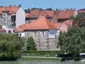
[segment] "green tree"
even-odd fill
[[[71,16],[73,17],[69,18],[73,20],[73,26],[76,26],[85,27],[85,13],[80,13],[75,17]]]
[[[0,60],[17,60],[17,58],[20,58],[21,54],[21,50],[23,46],[23,42],[21,38],[15,34],[6,34],[0,33]]]
[[[30,9],[26,9],[24,10],[26,13],[30,13]]]
[[[85,28],[75,27],[70,27],[67,32],[60,32],[59,41],[59,45],[61,49],[61,51],[62,53],[73,54],[74,57],[79,56],[80,53],[84,51],[85,51]]]
[[[36,45],[33,38],[31,37],[30,36],[27,40],[27,50],[36,50]]]
[[[0,28],[2,28],[2,25],[0,25]]]
[[[45,9],[51,11],[54,9],[50,8]]]

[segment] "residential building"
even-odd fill
[[[69,27],[71,27],[73,25],[72,20],[67,20],[63,22],[59,22],[55,24],[56,28],[60,31],[65,32],[67,32]]]
[[[18,6],[14,6],[10,5],[8,6],[0,6],[0,23],[1,25],[6,27],[7,28],[12,28],[13,29],[19,26],[20,25],[25,23],[25,13],[23,9],[22,9],[20,5]],[[24,20],[23,21],[23,19],[24,19]]]
[[[37,50],[39,50],[42,51],[40,50],[45,51],[56,51],[61,50],[57,47],[58,41],[58,37],[57,37],[59,34],[59,30],[57,30],[56,26],[51,22],[49,22],[46,18],[46,17],[41,15],[37,20],[30,21],[32,22],[30,23],[24,24],[15,29],[15,32],[21,33],[25,33],[25,36],[28,37],[33,37],[35,41]]]
[[[78,12],[77,11],[73,9],[69,9],[68,11],[68,9],[62,10],[56,10],[58,11],[52,10],[43,10],[35,9],[33,10],[28,13],[26,13],[26,23],[29,23],[33,20],[39,19],[37,18],[41,15],[45,16],[48,20],[50,22],[54,23],[54,24],[59,22],[63,22],[70,19],[72,16],[77,16],[78,14]]]
[[[79,13],[75,10],[60,10],[57,16],[56,15],[57,21],[58,22],[63,22],[70,19],[72,16],[77,16],[78,14]]]
[[[85,9],[80,9],[76,11],[79,13],[85,13]]]
[[[34,10],[33,10],[28,13],[26,13],[26,23],[29,23],[33,20],[37,20],[40,15],[41,15],[45,16],[48,20],[50,22],[56,23],[54,20],[54,10],[40,10],[36,9]],[[56,16],[55,15],[55,17],[56,17]]]

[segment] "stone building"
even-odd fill
[[[25,24],[21,25],[17,28],[16,27],[15,31],[21,33],[25,33],[25,36],[28,37],[33,37],[35,41],[37,50],[50,51],[58,51],[59,49],[57,46],[58,40],[59,30],[57,30],[55,25],[51,22],[48,21],[44,16],[40,16],[37,20],[34,20],[30,23]]]

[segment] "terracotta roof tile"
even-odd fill
[[[16,14],[16,13],[19,8],[18,6],[8,6],[6,7],[2,6],[4,7],[0,6],[0,13],[1,15],[3,11],[8,11],[9,14]]]
[[[46,16],[48,16],[52,17],[54,15],[54,11],[52,11],[46,10]]]
[[[19,32],[17,30],[21,28],[21,29],[28,30],[43,30],[56,29],[56,26],[52,23],[47,20],[44,16],[39,16],[41,17],[37,20],[33,20],[30,24],[24,24],[17,28],[16,29],[15,31]]]
[[[30,13],[29,17],[38,17],[40,12],[40,10],[32,10]]]
[[[81,13],[85,13],[85,9],[83,10],[79,10],[76,12]]]
[[[39,17],[37,16],[42,15],[46,17],[47,16],[53,17],[52,16],[54,15],[54,11],[49,11],[45,10],[47,11],[43,10],[32,10],[29,14],[29,15],[25,17]]]
[[[28,18],[30,14],[31,13],[26,13],[25,16],[25,18]]]
[[[45,18],[47,14],[45,10],[41,10],[40,13],[40,15],[45,16]]]
[[[57,19],[64,19],[69,18],[74,14],[75,10],[66,10],[68,11],[61,10],[57,16]]]
[[[63,23],[65,23],[70,26],[72,26],[73,25],[72,20],[67,20]]]
[[[69,27],[69,26],[72,26],[73,23],[72,23],[72,20],[67,20],[63,22],[58,22],[58,23],[54,24],[56,26],[57,29],[60,29],[62,27],[62,25],[65,25],[66,27],[68,26]],[[66,25],[68,25],[66,26]],[[65,28],[65,27],[64,28]]]

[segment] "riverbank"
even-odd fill
[[[61,60],[61,58],[55,57],[51,57],[39,56],[22,56],[21,59],[26,60]]]

